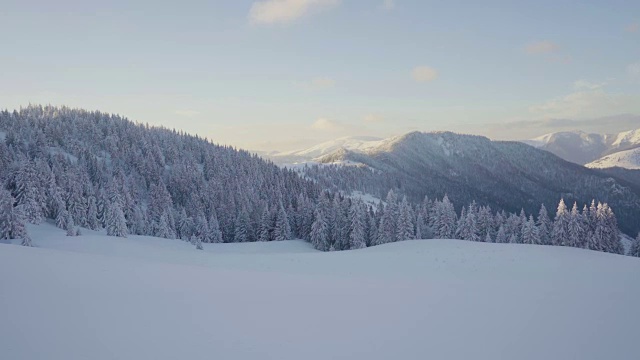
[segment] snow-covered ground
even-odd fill
[[[630,169],[640,169],[640,148],[634,148],[634,149],[617,152],[613,154],[605,156],[599,159],[585,165],[586,167],[593,168],[605,168],[618,167]]]
[[[146,237],[115,238],[85,230],[82,237],[67,238],[63,231],[46,224],[29,228],[37,249],[0,243],[0,359],[495,359],[638,359],[636,338],[640,327],[640,312],[635,310],[640,302],[640,259],[571,248],[479,243],[451,240],[415,240],[353,251],[319,253],[302,241],[244,244],[206,244],[203,252],[184,242]]]

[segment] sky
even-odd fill
[[[63,105],[120,114],[134,121],[184,130],[222,143],[253,150],[294,150],[337,137],[359,135],[386,137],[416,130],[426,131],[443,130],[481,134],[496,139],[526,139],[554,131],[574,129],[596,132],[614,132],[640,127],[640,1],[506,1],[312,0],[156,1],[4,0],[0,12],[0,108],[17,109],[30,103]]]

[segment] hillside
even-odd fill
[[[591,162],[585,165],[586,167],[591,168],[606,168],[619,167],[627,169],[640,169],[640,148],[636,148],[629,150],[621,151],[608,155]]]
[[[425,133],[415,132],[382,141],[379,146],[363,152],[343,151],[325,156],[326,161],[347,160],[367,165],[367,169],[312,167],[306,174],[326,185],[334,183],[344,190],[360,190],[381,197],[391,188],[396,188],[415,202],[421,202],[423,197],[440,198],[447,194],[454,204],[464,204],[474,200],[498,209],[517,212],[522,208],[528,213],[535,213],[542,202],[550,209],[556,208],[557,199],[563,197],[569,205],[576,201],[579,205],[589,203],[592,198],[609,203],[616,212],[621,229],[633,236],[640,230],[640,193],[636,187],[605,173],[594,171],[566,161],[552,154],[518,142],[491,141],[481,136],[460,135],[447,132]],[[342,178],[359,180],[343,182]]]
[[[280,152],[265,154],[266,157],[278,164],[285,164],[289,165],[302,162],[307,162],[335,152],[342,149],[346,150],[363,151],[369,148],[376,146],[382,139],[376,137],[364,136],[353,136],[349,137],[344,137],[321,143],[305,149],[285,152]]]
[[[590,134],[579,131],[571,131],[551,133],[534,139],[522,141],[533,146],[550,152],[568,161],[583,165],[591,163],[602,163],[604,166],[612,161],[610,156],[623,151],[634,149],[640,146],[640,129],[611,134]],[[634,166],[634,163],[619,162],[621,167]]]
[[[395,243],[362,250],[326,253],[318,252],[297,241],[250,244],[206,244],[202,252],[183,242],[136,236],[121,240],[89,231],[83,238],[65,237],[64,232],[49,225],[30,227],[38,248],[0,244],[1,306],[5,310],[0,327],[0,347],[6,359],[177,359],[209,359],[213,356],[226,359],[388,359],[392,358],[501,359],[636,359],[635,341],[640,315],[633,310],[640,301],[640,287],[635,276],[640,272],[639,259],[570,248],[478,243],[450,240],[420,240]]]

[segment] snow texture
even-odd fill
[[[635,148],[635,149],[617,152],[613,154],[606,156],[585,165],[585,166],[591,168],[606,168],[619,167],[629,169],[640,169],[640,148]]]
[[[202,252],[185,242],[138,236],[115,238],[87,230],[82,237],[66,237],[63,230],[44,224],[29,228],[37,248],[0,244],[0,306],[3,310],[0,325],[0,347],[3,359],[414,359],[637,359],[636,335],[640,326],[640,312],[634,311],[640,301],[640,259],[572,248],[507,244],[492,244],[453,240],[420,240],[399,242],[361,250],[323,253],[313,250],[307,242],[295,241],[244,244],[205,244]]]

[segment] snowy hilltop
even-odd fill
[[[640,147],[640,129],[636,129],[613,134],[597,134],[587,133],[580,131],[569,131],[552,133],[544,135],[534,139],[522,141],[533,146],[550,152],[568,161],[583,165],[587,164],[588,167],[594,167],[603,168],[616,166],[631,169],[636,169],[640,167],[640,163],[636,157],[629,157],[628,151],[635,149]],[[624,156],[628,160],[618,160]],[[627,155],[623,155],[626,151]]]
[[[28,225],[37,248],[0,244],[0,307],[5,309],[0,324],[0,345],[3,359],[212,359],[383,359],[532,359],[632,360],[637,358],[636,342],[640,313],[633,310],[640,301],[640,259],[573,248],[509,244],[493,244],[452,240],[419,240],[399,242],[348,252],[319,252],[303,241],[207,244],[198,252],[187,242],[133,235],[128,238],[109,237],[102,231],[86,230],[81,238],[71,237],[51,224]]]

